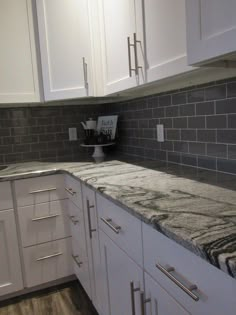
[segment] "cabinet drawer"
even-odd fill
[[[71,238],[64,239],[47,243],[26,248],[23,249],[25,276],[26,287],[31,287],[65,277],[73,274],[73,271],[71,257],[72,252],[71,247]]]
[[[47,203],[42,203],[18,208],[19,219],[22,244],[25,247],[59,239],[70,236],[71,235],[70,228],[69,219],[67,211],[67,200],[58,200]]]
[[[112,202],[101,196],[97,193],[97,200],[98,220],[99,228],[103,231],[122,249],[137,263],[142,267],[142,248],[141,225],[141,221],[131,215],[126,211],[116,205]]]
[[[81,183],[77,180],[69,176],[66,176],[65,181],[65,189],[67,197],[75,204],[81,209],[83,209],[82,194]]]
[[[150,274],[159,284],[187,309],[191,310],[191,314],[215,314],[219,315],[226,314],[234,314],[235,310],[236,280],[219,270],[191,252],[144,223],[143,224],[144,267],[146,272]],[[160,270],[160,267],[168,268],[173,266],[174,270],[169,272],[172,275],[187,289],[192,285],[196,285],[198,289],[191,292],[198,296],[200,300],[196,301],[192,298],[184,291],[171,279],[167,275],[164,269]]]
[[[18,207],[35,204],[53,201],[56,200],[65,199],[66,197],[64,189],[64,177],[61,175],[54,175],[50,176],[44,176],[35,178],[19,180],[15,181],[15,187],[17,203]]]
[[[87,256],[85,251],[81,249],[81,248],[79,244],[76,240],[72,238],[72,253],[73,269],[76,276],[81,283],[86,292],[91,299],[91,286],[89,270],[89,264]]]
[[[14,208],[13,207],[12,196],[10,182],[4,182],[0,183],[0,210],[5,210]]]

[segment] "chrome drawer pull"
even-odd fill
[[[63,254],[62,252],[60,252],[50,255],[38,258],[37,260],[36,258],[36,261],[40,261],[52,258],[59,256]]]
[[[145,315],[146,311],[145,313],[145,305],[146,303],[150,303],[151,301],[151,299],[150,298],[146,299],[145,300],[144,292],[141,292],[140,295],[140,301],[141,311],[141,315]]]
[[[131,303],[132,315],[136,315],[135,306],[135,298],[134,293],[141,290],[139,289],[141,288],[134,288],[134,282],[130,282],[130,287],[131,299]]]
[[[74,220],[75,216],[69,216],[69,218],[74,225],[75,225],[80,222],[78,221],[80,220],[75,220],[75,218]]]
[[[73,188],[65,188],[65,190],[71,195],[73,196],[77,193],[71,189]]]
[[[132,77],[132,72],[133,70],[136,74],[136,69],[133,69],[131,63],[131,47],[134,47],[135,45],[130,43],[130,37],[127,37],[128,51],[128,56],[129,72],[129,77]]]
[[[57,188],[55,187],[51,188],[38,190],[32,191],[28,193],[30,194],[34,194],[46,192],[49,192],[57,190]]]
[[[85,57],[82,58],[83,66],[84,82],[85,89],[88,90],[89,85],[88,82],[88,64],[86,62]]]
[[[139,73],[139,69],[142,69],[142,67],[138,65],[138,56],[137,47],[137,43],[141,43],[141,41],[137,40],[137,36],[135,32],[133,35],[134,39],[134,47],[135,63],[135,74],[138,75]]]
[[[108,218],[106,219],[101,217],[101,220],[107,225],[117,234],[119,234],[120,230],[121,230],[121,226],[115,225],[112,224],[112,219]]]
[[[36,218],[32,219],[33,222],[37,221],[41,221],[42,220],[54,218],[60,216],[60,214],[54,214],[56,215],[52,215],[41,217]]]
[[[83,265],[83,262],[79,262],[76,260],[80,257],[77,255],[73,255],[72,253],[72,257],[74,261],[75,261],[79,268]]]
[[[195,285],[192,285],[188,287],[187,287],[183,284],[172,274],[170,273],[175,271],[176,270],[172,267],[165,268],[158,263],[156,263],[156,267],[163,273],[171,280],[180,288],[191,297],[194,301],[198,301],[199,299],[199,297],[191,291],[196,290],[199,288]]]
[[[89,202],[88,198],[86,201],[87,207],[88,222],[89,234],[91,240],[92,238],[92,233],[97,231],[96,230],[95,228],[92,228],[91,217],[90,209],[94,208],[94,205],[90,205]]]

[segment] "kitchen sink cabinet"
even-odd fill
[[[4,211],[0,211],[0,296],[2,296],[23,289],[22,273],[21,269],[21,265],[19,252],[18,239],[17,235],[15,218],[14,209]]]
[[[45,101],[54,100],[93,96],[92,63],[92,38],[90,20],[90,15],[89,0],[37,0],[37,12],[42,69]]]
[[[236,33],[236,17],[235,13],[236,9],[236,2],[233,0],[224,0],[226,1],[218,0],[211,1],[193,0],[186,0],[187,28],[187,51],[189,64],[202,64],[211,62],[217,59],[228,59],[227,54],[231,54],[236,52],[236,45],[235,41]],[[235,61],[235,56],[233,58]]]
[[[1,0],[0,5],[0,39],[1,43],[0,56],[0,103],[17,103],[36,102],[40,101],[38,73],[34,27],[32,1],[30,0]]]

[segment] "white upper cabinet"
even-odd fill
[[[89,96],[93,95],[92,78],[91,41],[91,37],[89,15],[89,5],[88,0],[37,0],[37,9],[39,32],[42,67],[45,100],[65,99]]]
[[[236,51],[236,44],[235,40],[236,36],[236,0],[216,0],[212,1],[208,0],[186,0],[187,18],[187,38],[188,58],[189,64],[193,64],[202,63],[222,56],[223,55],[232,53]]]
[[[32,7],[31,0],[0,0],[0,40],[1,44],[0,55],[0,103],[35,102],[39,101],[39,91],[36,54],[33,22]]]
[[[102,50],[104,85],[104,95],[117,92],[137,86],[140,80],[142,80],[141,75],[137,75],[139,70],[137,67],[142,65],[141,64],[137,65],[138,52],[135,57],[135,49],[138,49],[138,42],[134,43],[134,34],[136,34],[137,42],[142,36],[142,34],[137,33],[138,29],[136,22],[136,18],[138,14],[138,6],[141,6],[140,1],[130,0],[101,0],[99,4],[102,46]]]
[[[186,47],[186,29],[185,6],[185,0],[145,0],[144,5],[145,40],[146,46],[146,61],[147,81],[150,82],[165,78],[191,70],[193,69],[187,66]]]

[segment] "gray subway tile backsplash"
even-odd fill
[[[205,100],[211,100],[222,99],[226,98],[226,85],[224,84],[220,85],[218,85],[206,88],[205,91]]]
[[[123,134],[125,129],[127,131],[124,138],[120,138],[120,142],[117,147],[117,150],[123,153],[145,157],[145,152],[141,149],[145,148],[148,153],[148,149],[157,151],[154,158],[154,153],[150,154],[150,158],[161,160],[170,163],[176,163],[195,167],[236,174],[236,78],[223,81],[209,83],[204,85],[161,94],[146,97],[136,101],[111,104],[107,108],[107,114],[120,114],[119,129],[119,133]],[[149,144],[146,138],[144,143],[140,142],[136,143],[136,138],[143,134],[146,127],[142,128],[143,123],[141,118],[137,117],[135,112],[144,107],[143,104],[147,104],[148,108],[152,108],[152,116],[148,117],[149,121],[149,127],[155,131],[149,135],[153,143]],[[134,129],[134,133],[129,133],[129,130],[124,127],[123,121],[129,122],[129,112],[132,112],[134,120],[140,120],[139,130]],[[157,144],[156,139],[156,124],[163,124],[165,129],[165,141],[158,146],[154,147],[153,142]],[[138,106],[132,106],[137,102]],[[129,139],[128,146],[126,140]],[[118,108],[122,108],[121,112]]]
[[[83,131],[80,122],[85,120],[90,117],[97,117],[103,110],[103,106],[99,105],[84,105],[46,106],[48,107],[33,107],[5,108],[0,109],[0,164],[23,162],[35,160],[46,161],[73,161],[78,159],[82,155],[86,155],[86,149],[79,147],[83,137]],[[70,142],[68,138],[68,127],[76,127],[78,131],[78,140]],[[133,124],[135,128],[138,128],[138,122],[134,120]]]
[[[119,114],[117,152],[140,157],[160,160],[170,163],[175,163],[195,167],[236,174],[236,78],[223,81],[209,83],[205,85],[140,98],[118,103],[94,105],[69,105],[34,107],[24,107],[5,109],[0,109],[0,164],[35,160],[48,161],[74,161],[88,152],[79,146],[84,136],[80,122],[85,120],[89,117],[96,117],[102,114]],[[159,143],[156,139],[156,124],[163,124],[165,129],[165,142]],[[78,141],[68,141],[68,127],[77,127],[78,133]]]

